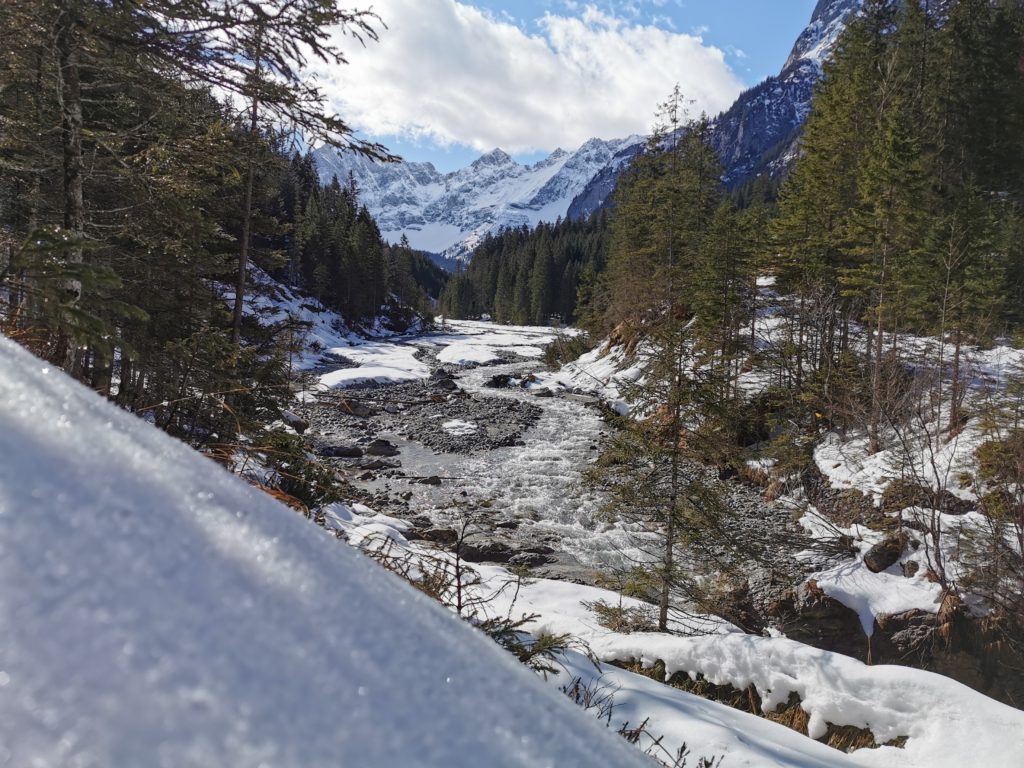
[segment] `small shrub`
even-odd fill
[[[588,334],[578,334],[572,335],[561,333],[544,349],[544,361],[548,368],[556,369],[567,363],[577,360],[581,356],[595,347]]]
[[[836,494],[828,506],[828,517],[835,523],[843,527],[847,527],[855,523],[860,524],[868,524],[878,521],[879,511],[875,506],[871,497],[855,489],[845,489]]]
[[[987,482],[1011,483],[1021,482],[1021,476],[1024,472],[1024,430],[1016,429],[1011,432],[1009,436],[1004,439],[991,440],[980,445],[976,451],[978,462],[979,477]]]
[[[929,488],[909,479],[895,479],[889,483],[882,495],[882,511],[886,513],[894,513],[910,507],[930,508],[934,505],[935,493]]]
[[[594,612],[600,625],[616,632],[624,633],[657,631],[657,623],[652,608],[640,606],[626,607],[622,605],[613,605],[604,600],[590,602],[586,601],[582,603],[586,608]]]

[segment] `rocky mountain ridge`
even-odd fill
[[[620,173],[643,148],[643,137],[633,136],[617,140],[590,139],[574,152],[558,149],[534,165],[521,165],[500,148],[483,155],[464,168],[443,175],[431,163],[409,162],[382,164],[324,147],[314,153],[321,177],[326,181],[336,175],[343,183],[351,174],[363,203],[375,217],[386,240],[397,241],[404,235],[413,247],[437,255],[443,263],[467,259],[482,238],[508,227],[532,226],[560,218],[582,219],[609,205]],[[733,106],[713,119],[712,142],[725,168],[724,181],[732,188],[765,173],[773,177],[785,172],[796,155],[800,130],[809,113],[815,87],[843,29],[864,0],[819,0],[807,27],[800,33],[781,72],[741,94]]]
[[[770,77],[743,93],[729,109],[714,118],[712,126],[712,143],[725,167],[724,182],[734,188],[764,173],[775,176],[785,172],[796,155],[800,130],[810,111],[814,89],[822,75],[822,66],[827,61],[847,23],[862,5],[863,0],[819,0],[808,25],[798,37],[779,75]],[[582,218],[608,205],[619,174],[611,172],[593,180],[568,209],[568,218]]]
[[[520,164],[499,148],[483,155],[464,168],[444,175],[430,163],[405,162],[382,164],[324,147],[313,152],[322,178],[327,180],[336,175],[343,183],[351,174],[363,202],[375,217],[386,240],[396,241],[404,234],[413,247],[449,258],[466,258],[482,237],[508,227],[532,226],[566,216],[570,204],[596,175],[617,161],[623,150],[639,144],[642,138],[634,136],[619,140],[590,139],[574,152],[558,149],[532,166]]]

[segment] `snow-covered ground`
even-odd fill
[[[696,635],[687,637],[649,632],[625,634],[604,628],[584,602],[601,601],[630,608],[643,607],[642,603],[596,587],[540,579],[527,582],[514,591],[500,589],[512,576],[498,566],[476,566],[486,586],[498,595],[488,608],[495,615],[537,614],[527,627],[534,635],[567,633],[580,642],[600,661],[664,662],[667,675],[682,672],[742,690],[753,684],[767,713],[797,693],[809,718],[809,736],[823,737],[829,724],[868,728],[880,743],[906,736],[906,746],[862,749],[846,755],[785,727],[603,663],[597,665],[580,651],[571,650],[561,657],[563,673],[548,680],[560,689],[578,678],[610,699],[610,726],[617,728],[627,721],[635,726],[649,717],[648,728],[672,753],[685,742],[695,756],[724,756],[723,766],[795,766],[801,768],[868,766],[891,768],[956,768],[970,764],[998,767],[1015,765],[1024,751],[1024,712],[1001,704],[940,675],[900,666],[869,666],[842,655],[816,649],[782,637],[749,636],[714,618],[706,616]],[[405,523],[377,515],[364,506],[354,510],[339,504],[331,514],[331,524],[345,530],[353,543],[367,546],[385,536],[411,553],[424,552],[401,535]]]
[[[439,362],[463,366],[489,364],[502,361],[510,355],[526,358],[538,358],[543,355],[543,348],[559,337],[559,330],[545,327],[498,326],[489,322],[442,320],[437,330],[426,333],[416,333],[384,339],[367,337],[353,333],[338,334],[325,345],[318,337],[318,357],[342,357],[352,365],[319,375],[319,389],[338,389],[376,384],[392,384],[427,379],[431,369],[419,359],[424,351],[436,352]]]
[[[797,692],[811,716],[811,731],[820,734],[826,722],[870,728],[880,742],[902,736],[910,738],[905,749],[862,750],[848,758],[777,725],[695,698],[611,667],[596,671],[583,656],[568,654],[564,662],[571,674],[616,689],[616,715],[635,723],[657,713],[653,728],[668,733],[667,746],[687,741],[696,755],[725,754],[739,765],[820,765],[953,766],[981,754],[985,765],[1012,764],[1011,756],[1024,747],[1019,734],[1021,714],[945,678],[904,668],[867,667],[852,659],[803,646],[783,638],[748,638],[717,622],[709,636],[685,638],[638,634],[622,635],[604,630],[580,601],[597,599],[590,588],[559,582],[540,582],[521,591],[517,609],[540,614],[533,631],[569,632],[587,642],[603,660],[666,660],[670,669],[702,674],[713,682],[755,686],[769,709]],[[606,429],[595,413],[569,398],[544,399],[542,420],[524,436],[525,445],[465,458],[448,458],[446,467],[471,497],[492,500],[494,508],[556,535],[564,549],[586,564],[607,565],[621,555],[629,540],[619,528],[600,521],[600,500],[579,485],[580,474]],[[821,523],[811,507],[801,522],[811,534],[830,538],[842,533],[853,540],[857,556],[812,575],[822,589],[857,612],[869,636],[876,616],[913,609],[938,611],[940,588],[927,578],[927,546],[904,554],[901,561],[883,573],[873,573],[863,564],[864,553],[884,535],[860,526],[842,530]],[[415,338],[386,341],[395,349],[430,349],[444,362],[470,366],[491,364],[511,351],[526,357],[554,337],[549,329],[509,328],[486,323],[451,323],[446,331]],[[637,357],[627,358],[622,348],[598,348],[554,373],[539,372],[532,389],[582,390],[602,397],[623,414],[630,410],[621,393],[643,373]],[[893,455],[868,455],[863,437],[832,435],[817,448],[816,462],[837,487],[857,488],[878,496],[893,477]],[[970,424],[958,438],[938,444],[933,467],[944,467],[934,481],[945,483],[969,470],[981,434]],[[977,382],[998,381],[1020,356],[1003,349],[973,355]],[[493,366],[464,371],[457,377],[464,390],[483,393],[485,380],[496,373],[521,374],[521,365]],[[758,319],[758,337],[763,345],[777,343],[782,329],[770,310]],[[971,524],[973,513],[940,521],[950,535],[943,546],[955,546],[957,528]],[[761,370],[744,374],[744,389],[753,392],[769,383]],[[985,734],[982,752],[964,749],[971,728]],[[379,521],[366,534],[400,536],[400,532]],[[491,396],[530,397],[527,390],[485,390]],[[474,428],[469,422],[445,422],[440,428],[460,432]],[[913,559],[920,568],[908,578],[900,568]],[[930,714],[934,701],[943,701],[936,720]],[[910,509],[900,512],[907,519],[926,512]],[[763,280],[762,290],[770,299],[771,283]],[[604,592],[603,597],[614,604],[619,596]]]
[[[0,764],[20,767],[255,766],[619,766],[647,764],[636,751],[535,679],[510,656],[445,610],[278,503],[156,429],[125,413],[0,337]]]

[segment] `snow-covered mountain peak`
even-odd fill
[[[476,169],[500,166],[514,166],[518,165],[513,158],[500,148],[496,148],[483,155],[472,163],[470,167]]]
[[[449,257],[465,258],[483,237],[507,227],[531,226],[565,217],[571,202],[597,174],[611,164],[623,148],[640,142],[639,136],[620,140],[590,139],[573,153],[560,148],[533,165],[522,165],[503,150],[496,148],[459,170],[442,175],[429,163],[403,162],[385,165],[341,154],[326,148],[314,152],[321,176],[328,179],[334,174],[344,181],[351,172],[362,200],[377,220],[385,238],[396,241],[404,234],[414,247]]]
[[[863,4],[863,0],[819,0],[808,25],[797,39],[784,68],[784,72],[802,60],[810,61],[820,67],[829,58],[841,34],[852,15],[858,11]]]

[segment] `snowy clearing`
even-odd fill
[[[343,337],[343,343],[325,347],[320,353],[328,360],[342,358],[352,365],[319,375],[317,389],[321,391],[371,385],[385,385],[424,380],[430,376],[430,367],[418,357],[425,351],[436,352],[439,362],[452,365],[469,366],[500,362],[509,354],[529,358],[538,358],[543,355],[543,348],[559,336],[559,330],[545,327],[498,326],[484,321],[442,321],[441,329],[435,332],[383,339],[364,338],[352,333]]]

